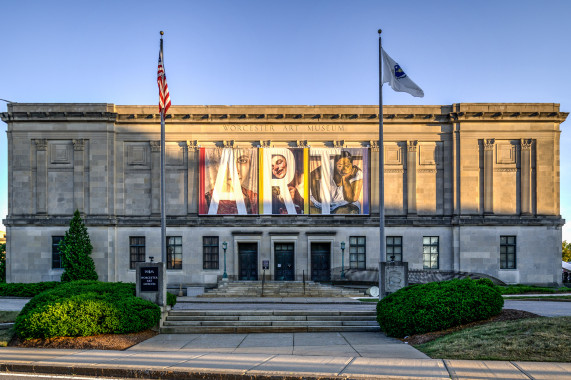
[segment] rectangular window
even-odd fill
[[[516,236],[500,236],[500,269],[516,269]]]
[[[386,261],[389,262],[391,261],[400,262],[402,261],[402,236],[386,236]]]
[[[178,236],[173,237],[169,236],[167,239],[167,269],[182,269],[182,237]]]
[[[366,237],[362,236],[351,236],[349,241],[350,241],[349,253],[350,255],[350,268],[355,269],[366,269]]]
[[[203,269],[219,269],[219,238],[216,236],[203,236]]]
[[[135,269],[135,264],[138,262],[145,262],[145,237],[130,237],[130,269]]]
[[[426,235],[423,239],[423,265],[424,269],[439,269],[439,237],[426,237]]]
[[[61,257],[59,247],[59,242],[63,240],[64,236],[52,236],[52,268],[55,269],[63,268],[61,261]]]

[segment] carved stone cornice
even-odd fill
[[[161,142],[159,141],[150,141],[151,151],[154,152],[160,152],[161,150]]]
[[[371,151],[376,152],[380,151],[379,150],[378,140],[371,140],[369,141],[370,145]]]
[[[73,139],[72,141],[73,143],[74,151],[83,151],[85,147],[85,139]]]
[[[407,141],[407,151],[410,152],[416,152],[418,143],[419,142],[415,140],[413,141]]]
[[[484,150],[488,151],[493,150],[493,149],[495,145],[495,140],[493,139],[484,139],[483,143],[484,145]]]
[[[531,150],[531,148],[533,141],[532,139],[521,139],[521,149],[524,150]]]
[[[36,147],[36,150],[39,151],[46,151],[47,149],[47,139],[34,139],[33,141]]]

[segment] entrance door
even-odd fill
[[[275,269],[274,267],[275,279],[277,281],[294,281],[294,243],[275,243],[274,251],[275,253]]]
[[[257,249],[257,243],[238,243],[239,267],[239,280],[245,280],[258,281],[258,262],[257,258],[258,254]]]
[[[311,280],[316,282],[323,281],[331,281],[331,273],[330,258],[331,254],[330,249],[330,243],[311,243]]]

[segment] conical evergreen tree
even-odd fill
[[[61,278],[62,282],[81,280],[97,280],[98,276],[95,269],[95,265],[93,260],[90,256],[93,248],[91,244],[87,229],[81,218],[78,210],[76,210],[70,224],[70,228],[66,233],[64,238],[60,243],[59,247],[61,260],[64,271]]]

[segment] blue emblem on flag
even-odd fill
[[[394,74],[397,79],[407,78],[405,77],[407,76],[405,73],[399,65],[398,64],[394,66]]]

